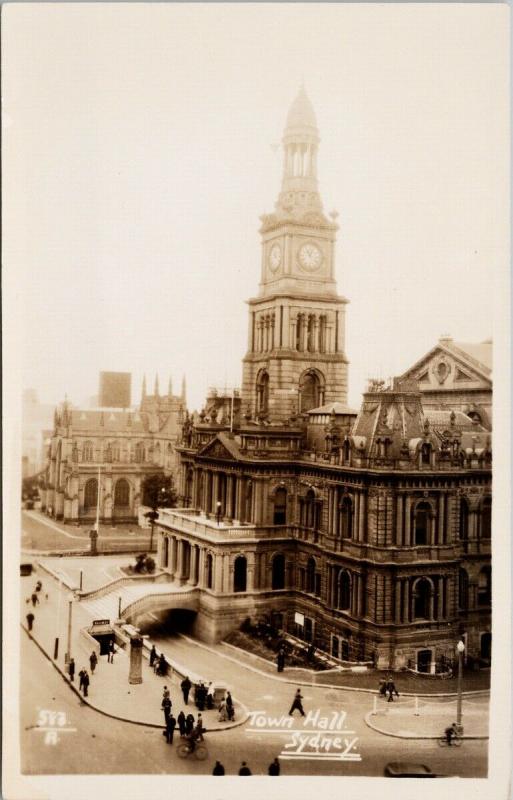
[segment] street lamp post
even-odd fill
[[[68,618],[67,641],[67,650],[65,656],[65,663],[68,664],[71,658],[71,642],[72,620],[72,611],[73,597],[71,594],[68,599]]]
[[[463,654],[465,650],[465,644],[461,639],[457,644],[456,648],[458,655],[458,671],[457,694],[457,716],[456,725],[460,736],[463,733],[462,718],[462,682],[463,660]]]

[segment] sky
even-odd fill
[[[37,5],[3,6],[4,226],[4,307],[14,316],[4,344],[15,357],[13,367],[22,387],[35,387],[41,402],[86,404],[97,391],[100,370],[131,371],[133,401],[138,402],[143,373],[151,389],[156,371],[163,390],[172,376],[175,393],[186,374],[189,409],[201,409],[208,387],[240,386],[247,336],[247,299],[257,294],[260,275],[260,215],[272,212],[281,184],[281,141],[286,115],[302,81],[315,109],[321,140],[318,159],[319,188],[326,212],[337,209],[336,275],[339,293],[348,298],[346,329],[350,405],[358,409],[367,379],[401,374],[448,333],[459,341],[480,341],[496,335],[496,303],[508,262],[509,101],[506,6],[259,4]]]

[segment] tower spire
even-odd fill
[[[168,396],[171,397],[173,393],[172,386],[172,378],[170,375],[168,383]]]
[[[142,386],[141,399],[141,403],[146,397],[147,392],[146,379],[146,375],[144,375],[143,378]]]
[[[158,374],[157,372],[155,376],[154,389],[154,393],[155,397],[158,397],[159,395],[159,381]]]
[[[283,138],[284,159],[283,168],[282,189],[279,200],[279,204],[289,206],[298,204],[300,194],[304,197],[308,192],[310,205],[321,207],[321,201],[318,194],[317,179],[317,149],[320,141],[315,113],[302,81],[299,91],[288,112]]]
[[[186,380],[185,373],[182,378],[181,399],[185,406],[186,404]]]

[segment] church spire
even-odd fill
[[[182,378],[181,399],[185,406],[186,404],[186,380],[185,373]]]
[[[157,372],[155,376],[154,389],[154,395],[155,397],[159,397],[159,381],[158,374]]]
[[[141,402],[145,400],[147,392],[146,379],[146,375],[144,375],[143,378],[142,387],[141,398]]]
[[[171,397],[173,393],[172,386],[172,378],[170,375],[168,383],[168,397]]]

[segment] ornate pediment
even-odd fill
[[[199,456],[203,456],[232,461],[237,458],[237,454],[230,451],[218,437],[216,437],[202,448],[198,453]]]

